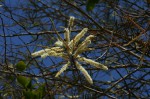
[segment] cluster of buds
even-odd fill
[[[80,62],[86,63],[95,66],[97,68],[103,69],[104,70],[108,70],[107,66],[104,65],[93,60],[85,58],[85,57],[80,56],[80,54],[86,51],[89,51],[94,49],[92,48],[88,48],[89,44],[91,44],[91,41],[94,37],[94,35],[90,35],[87,37],[79,44],[80,39],[87,33],[88,29],[89,28],[85,28],[79,33],[71,40],[70,41],[70,37],[71,29],[67,28],[65,28],[64,31],[64,39],[66,40],[60,39],[57,42],[56,40],[55,47],[48,48],[32,53],[32,57],[41,56],[41,58],[46,58],[44,57],[51,56],[60,57],[67,61],[67,63],[59,70],[55,76],[56,77],[57,77],[62,73],[73,63],[70,62],[72,62],[70,58],[73,57],[74,61],[74,65],[75,65],[77,69],[81,71],[87,80],[90,84],[93,84],[92,78],[91,77],[85,69],[81,66]],[[71,16],[69,22],[68,27],[72,27],[74,22],[74,20],[75,18]]]

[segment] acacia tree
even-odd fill
[[[132,1],[128,0],[116,0],[112,1],[108,0],[46,0],[28,0],[24,1],[18,0],[11,1],[7,0],[0,0],[0,45],[1,43],[0,49],[1,53],[0,70],[1,75],[0,78],[0,94],[2,98],[24,98],[31,99],[35,98],[39,99],[44,98],[48,99],[55,98],[77,98],[81,99],[83,98],[87,99],[108,98],[146,98],[150,97],[150,71],[150,48],[149,41],[150,43],[149,23],[150,14],[149,7],[149,1],[137,0]],[[81,32],[83,28],[88,28],[87,33],[83,36],[79,42],[80,45],[89,35],[93,35],[95,37],[91,41],[89,48],[94,48],[94,50],[89,50],[80,54],[81,56],[99,63],[103,64],[108,67],[107,71],[102,70],[102,68],[96,68],[89,64],[81,63],[90,76],[93,81],[93,85],[89,83],[81,72],[76,67],[76,59],[69,57],[68,58],[70,65],[59,77],[55,77],[58,72],[66,62],[65,60],[58,57],[49,56],[43,59],[38,56],[33,58],[33,53],[47,48],[51,48],[55,46],[55,42],[59,39],[62,43],[66,42],[63,37],[65,33],[64,28],[68,27],[68,21],[71,15],[75,17],[74,26],[72,26],[70,35],[72,39]],[[59,47],[65,49],[66,50],[68,49],[64,46]],[[73,49],[78,49],[78,47]]]

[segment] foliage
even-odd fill
[[[19,61],[16,65],[16,69],[19,71],[24,71],[26,69],[26,65],[23,61]]]
[[[99,0],[88,0],[86,7],[87,11],[89,11],[94,10],[92,9],[96,6],[94,5],[97,4]]]

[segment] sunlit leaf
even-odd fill
[[[19,71],[24,71],[26,69],[26,65],[23,61],[19,61],[16,65],[16,69]]]
[[[27,88],[31,88],[31,79],[24,76],[19,76],[18,75],[17,80],[23,87]]]

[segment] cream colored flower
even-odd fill
[[[63,29],[65,30],[64,36],[65,36],[66,41],[67,45],[70,41],[70,32],[68,28]]]
[[[59,47],[51,47],[53,48],[48,48],[35,52],[31,54],[33,57],[40,56],[47,53],[52,54],[60,52],[64,51],[63,50],[63,49]]]
[[[82,52],[91,51],[95,49],[93,48],[85,48],[81,50],[78,52],[78,55],[82,53]]]
[[[89,40],[91,41],[95,36],[94,35],[90,35],[87,37],[86,38],[82,43],[83,43]]]
[[[87,46],[88,48],[88,45],[92,42],[89,40],[85,42],[80,45],[79,46],[76,50],[74,54],[75,59],[77,55],[82,51],[83,51],[83,48],[84,50]]]
[[[69,46],[76,46],[76,44],[84,35],[88,30],[88,28],[84,28],[80,33],[76,35],[74,39],[70,41]]]
[[[41,58],[46,58],[48,56],[56,56],[57,53],[54,51],[50,51],[48,52],[47,52],[41,55]]]
[[[49,52],[47,51],[51,51],[51,49],[45,49],[43,50],[42,50],[35,52],[31,54],[33,57],[40,56],[43,54]]]
[[[93,84],[93,80],[92,79],[86,70],[76,61],[76,64],[75,64],[77,68],[78,69],[82,72],[85,77],[90,84]]]
[[[41,58],[46,58],[48,56],[60,57],[64,59],[68,59],[68,58],[67,54],[62,52],[58,53],[54,52],[56,51],[50,51],[52,52],[45,53],[41,55]]]
[[[58,47],[62,47],[63,46],[63,42],[58,39],[58,41],[56,41],[54,45]]]
[[[71,27],[73,26],[75,17],[71,16],[69,20],[68,26]]]
[[[100,63],[94,61],[90,59],[86,59],[88,58],[78,56],[77,60],[78,58],[78,61],[87,63],[88,64],[92,65],[98,68],[100,68],[104,70],[108,70],[107,66],[104,65]]]
[[[94,37],[94,35],[90,35],[87,37],[86,37],[84,41],[83,41],[79,44],[77,44],[80,40],[85,34],[86,32],[87,34],[88,28],[85,28],[79,33],[70,41],[70,38],[71,28],[73,25],[74,21],[74,17],[70,17],[69,24],[68,23],[69,27],[70,28],[66,28],[64,29],[65,31],[64,36],[65,40],[63,41],[62,39],[61,42],[58,38],[58,42],[57,40],[55,44],[56,47],[49,48],[35,52],[31,54],[33,57],[40,56],[43,58],[48,57],[46,56],[51,56],[60,57],[66,60],[67,62],[68,60],[67,64],[64,65],[60,70],[61,71],[58,71],[55,77],[57,77],[67,69],[67,68],[71,63],[70,59],[72,56],[75,62],[75,64],[74,64],[77,68],[79,70],[82,72],[86,79],[90,84],[93,84],[92,78],[90,76],[87,71],[83,68],[79,62],[83,62],[94,66],[97,68],[103,69],[104,70],[108,70],[107,66],[104,65],[100,63],[93,61],[95,60],[88,59],[84,57],[80,57],[82,56],[78,55],[86,51],[94,50],[94,48],[88,48],[88,47],[91,43],[91,41]]]
[[[63,66],[60,70],[61,71],[57,72],[58,73],[54,76],[57,77],[61,74],[61,73],[65,71],[70,64],[70,62],[69,62]]]

